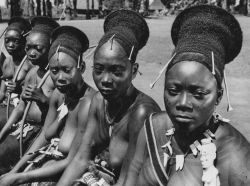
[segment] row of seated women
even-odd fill
[[[172,26],[171,35],[175,48],[170,59],[161,71],[165,73],[164,100],[166,111],[161,111],[158,105],[153,99],[134,87],[132,82],[137,74],[139,65],[136,61],[137,54],[147,43],[149,36],[149,28],[145,19],[135,12],[128,10],[118,10],[109,14],[104,21],[104,33],[94,51],[92,76],[98,91],[89,86],[83,79],[86,66],[82,56],[89,48],[89,40],[83,31],[71,26],[61,26],[54,20],[44,17],[35,17],[28,22],[22,18],[15,18],[10,21],[4,34],[5,50],[2,50],[1,59],[2,80],[1,85],[1,102],[6,96],[9,111],[9,99],[17,104],[1,127],[0,138],[0,186],[19,185],[48,185],[69,186],[73,185],[106,186],[110,185],[131,186],[185,185],[190,186],[221,186],[250,185],[250,145],[246,138],[231,125],[228,120],[214,112],[223,95],[224,67],[238,55],[242,46],[242,32],[238,21],[229,13],[217,7],[206,5],[187,8],[177,16]],[[14,101],[13,94],[17,94],[18,101]]]

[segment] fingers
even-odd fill
[[[17,87],[16,83],[9,81],[7,82],[5,82],[6,88],[7,91],[12,93],[13,92],[16,90],[16,85]]]

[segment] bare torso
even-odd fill
[[[79,109],[84,105],[87,98],[85,97],[92,97],[89,95],[93,94],[94,90],[91,88],[87,88],[84,96],[79,99],[80,100],[75,100],[69,103],[67,107],[68,107],[68,114],[63,118],[59,121],[58,120],[58,116],[57,118],[47,129],[45,135],[47,140],[49,141],[53,138],[60,138],[60,140],[58,150],[64,154],[67,154],[69,151],[74,138],[78,128]],[[57,104],[57,108],[63,104],[65,99],[63,94],[61,93],[56,89],[55,91],[57,96],[57,101],[56,99]]]
[[[3,73],[3,79],[8,80],[12,80],[15,75],[16,71],[17,70],[19,65],[15,64],[11,56],[7,56],[4,61],[1,67],[1,69]],[[28,72],[33,66],[28,60],[26,60],[17,76],[17,82],[22,82],[25,78]]]
[[[27,117],[27,121],[33,121],[36,123],[40,123],[43,119],[44,121],[47,112],[45,111],[48,109],[48,105],[40,105],[36,102],[33,101],[29,110]],[[38,85],[42,79],[37,73],[38,67],[33,67],[28,74],[29,76],[28,82],[25,82],[25,84],[38,86]],[[41,88],[45,96],[49,98],[55,88],[51,78],[49,75],[48,77],[45,81],[45,82]]]
[[[130,146],[135,146],[136,140],[138,133],[144,122],[144,120],[150,113],[158,111],[159,109],[158,105],[149,97],[142,93],[136,90],[134,97],[128,107],[126,111],[119,117],[114,120],[113,127],[110,127],[109,123],[107,122],[104,103],[102,96],[100,94],[95,97],[98,101],[99,105],[97,107],[97,111],[96,115],[98,123],[98,128],[94,136],[94,145],[98,152],[99,152],[107,148],[109,149],[109,164],[112,169],[119,174],[120,170],[123,165],[124,161],[129,162],[134,152],[134,148]],[[126,166],[122,168],[127,168]]]

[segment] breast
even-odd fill
[[[59,147],[59,151],[60,151],[65,154],[67,154],[69,152],[71,145],[76,133],[77,129],[77,124],[76,117],[77,116],[73,117],[69,114],[69,115],[66,121],[65,126],[60,137]]]
[[[10,58],[8,58],[4,61],[3,68],[3,78],[6,79],[12,79],[14,75],[14,66],[12,65],[11,64]]]
[[[42,117],[41,119],[42,113],[41,111],[35,102],[32,102],[32,103],[27,116],[27,120],[33,121],[38,123],[41,122],[41,121]]]
[[[110,155],[110,164],[113,168],[117,168],[121,167],[122,164],[124,159],[125,159],[128,146],[128,142],[123,139],[119,139],[118,137],[115,137],[111,139],[109,147]]]

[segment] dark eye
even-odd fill
[[[41,45],[35,45],[34,47],[37,51],[42,52],[42,51],[45,47]]]
[[[94,65],[93,68],[94,73],[99,74],[101,74],[103,72],[104,68],[98,65]]]
[[[197,99],[202,100],[200,99],[204,99],[205,95],[209,94],[208,93],[204,91],[195,91],[194,93],[193,91],[193,96]]]
[[[18,44],[20,43],[20,39],[14,39],[14,41],[17,45]]]
[[[5,38],[5,43],[11,42],[10,41],[10,39],[9,38]]]
[[[66,73],[70,73],[71,71],[71,69],[67,68],[66,67],[63,71]]]
[[[122,76],[124,71],[126,70],[122,67],[118,66],[115,66],[110,69],[115,76]]]
[[[50,70],[52,73],[52,74],[56,75],[58,73],[58,69],[54,68],[50,68]]]
[[[180,91],[178,88],[174,87],[169,87],[171,88],[167,88],[168,93],[173,96],[177,95],[181,92]]]
[[[122,76],[122,71],[121,70],[117,70],[112,73],[116,76]]]

